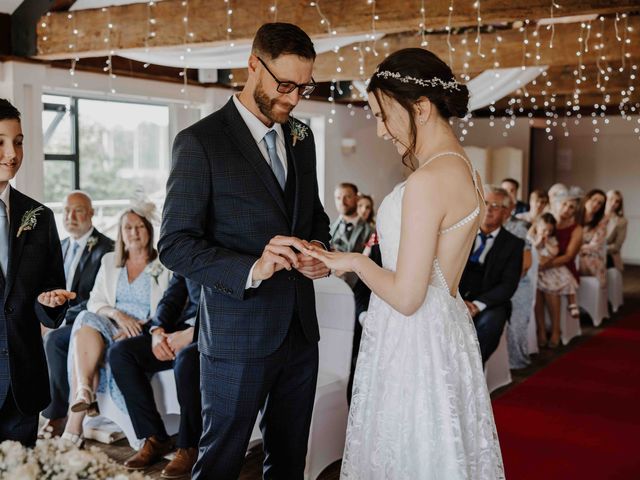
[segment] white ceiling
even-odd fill
[[[0,0],[0,13],[11,14],[15,11],[16,8],[21,4],[23,0]]]

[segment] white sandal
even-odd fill
[[[60,438],[65,441],[78,448],[82,448],[84,444],[84,437],[80,434],[75,434],[65,431],[63,433]]]
[[[95,394],[93,390],[88,386],[84,384],[79,384],[76,390],[76,397],[74,403],[70,407],[71,411],[76,413],[85,411],[89,409],[95,402]],[[88,392],[88,397],[83,393]]]

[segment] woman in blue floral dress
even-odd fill
[[[119,228],[115,251],[104,256],[85,311],[81,312],[74,323],[68,357],[68,370],[73,394],[71,399],[67,424],[62,437],[79,446],[82,442],[82,423],[85,415],[98,415],[95,391],[107,393],[121,410],[126,411],[126,406],[104,357],[109,346],[120,339],[136,336],[143,332],[166,288],[171,272],[162,266],[158,259],[158,255],[153,245],[154,230],[151,221],[155,207],[152,203],[140,203],[122,213],[119,222]]]

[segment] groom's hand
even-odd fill
[[[289,270],[299,267],[298,257],[291,247],[301,250],[305,247],[304,243],[296,237],[276,236],[270,240],[269,244],[266,245],[261,256],[254,266],[252,277],[252,281],[260,281],[268,279],[275,273],[283,269]]]
[[[298,255],[299,267],[296,269],[303,275],[312,280],[328,276],[331,270],[321,261],[303,253],[299,253]],[[305,247],[310,248],[313,244],[303,240]]]

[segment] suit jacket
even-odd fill
[[[57,328],[63,320],[68,304],[51,309],[38,303],[37,296],[44,291],[66,288],[61,248],[53,213],[47,208],[11,187],[9,213],[9,255],[7,276],[0,275],[1,306],[0,311],[0,405],[4,404],[7,394],[10,388],[17,406],[24,415],[35,415],[50,403],[48,374],[39,322],[49,328]],[[24,231],[18,236],[24,213],[39,207],[44,208],[36,215],[36,225],[30,230]]]
[[[174,272],[169,282],[168,286],[164,294],[157,307],[151,322],[151,327],[162,327],[168,333],[186,329],[190,326],[187,321],[196,317],[200,298],[201,286],[190,280]]]
[[[484,261],[484,274],[480,284],[474,284],[469,273],[470,265],[468,261],[460,282],[459,289],[464,300],[473,301],[477,300],[485,304],[488,308],[504,304],[510,305],[510,301],[518,286],[522,271],[522,261],[524,246],[524,242],[510,233],[503,227],[495,239]]]
[[[354,225],[348,240],[344,237],[338,234],[338,231],[342,220],[340,216],[330,227],[331,245],[333,249],[343,252],[353,252],[362,253],[374,230],[369,223],[361,219],[359,219]]]
[[[316,342],[319,338],[313,282],[296,271],[282,270],[256,288],[245,289],[250,270],[272,238],[277,235],[293,235],[306,240],[317,240],[329,245],[329,222],[318,196],[314,139],[310,129],[298,122],[298,128],[306,128],[308,135],[293,146],[290,124],[283,125],[287,155],[288,173],[287,183],[291,182],[294,194],[290,204],[231,99],[224,107],[179,133],[174,141],[172,169],[168,181],[159,244],[160,258],[168,268],[202,285],[199,315],[199,351],[214,357],[235,359],[264,358],[276,350],[285,338],[294,314],[299,318],[304,334],[309,341]]]
[[[114,242],[94,228],[93,232],[89,239],[95,238],[93,246],[90,241],[85,247],[82,253],[78,264],[76,268],[71,286],[71,290],[76,293],[77,297],[69,302],[69,308],[66,313],[65,320],[66,324],[71,325],[77,316],[81,311],[86,309],[86,305],[91,291],[94,285],[97,274],[100,267],[102,257],[107,253],[114,250]],[[62,252],[64,252],[69,248],[70,236],[61,241]]]

